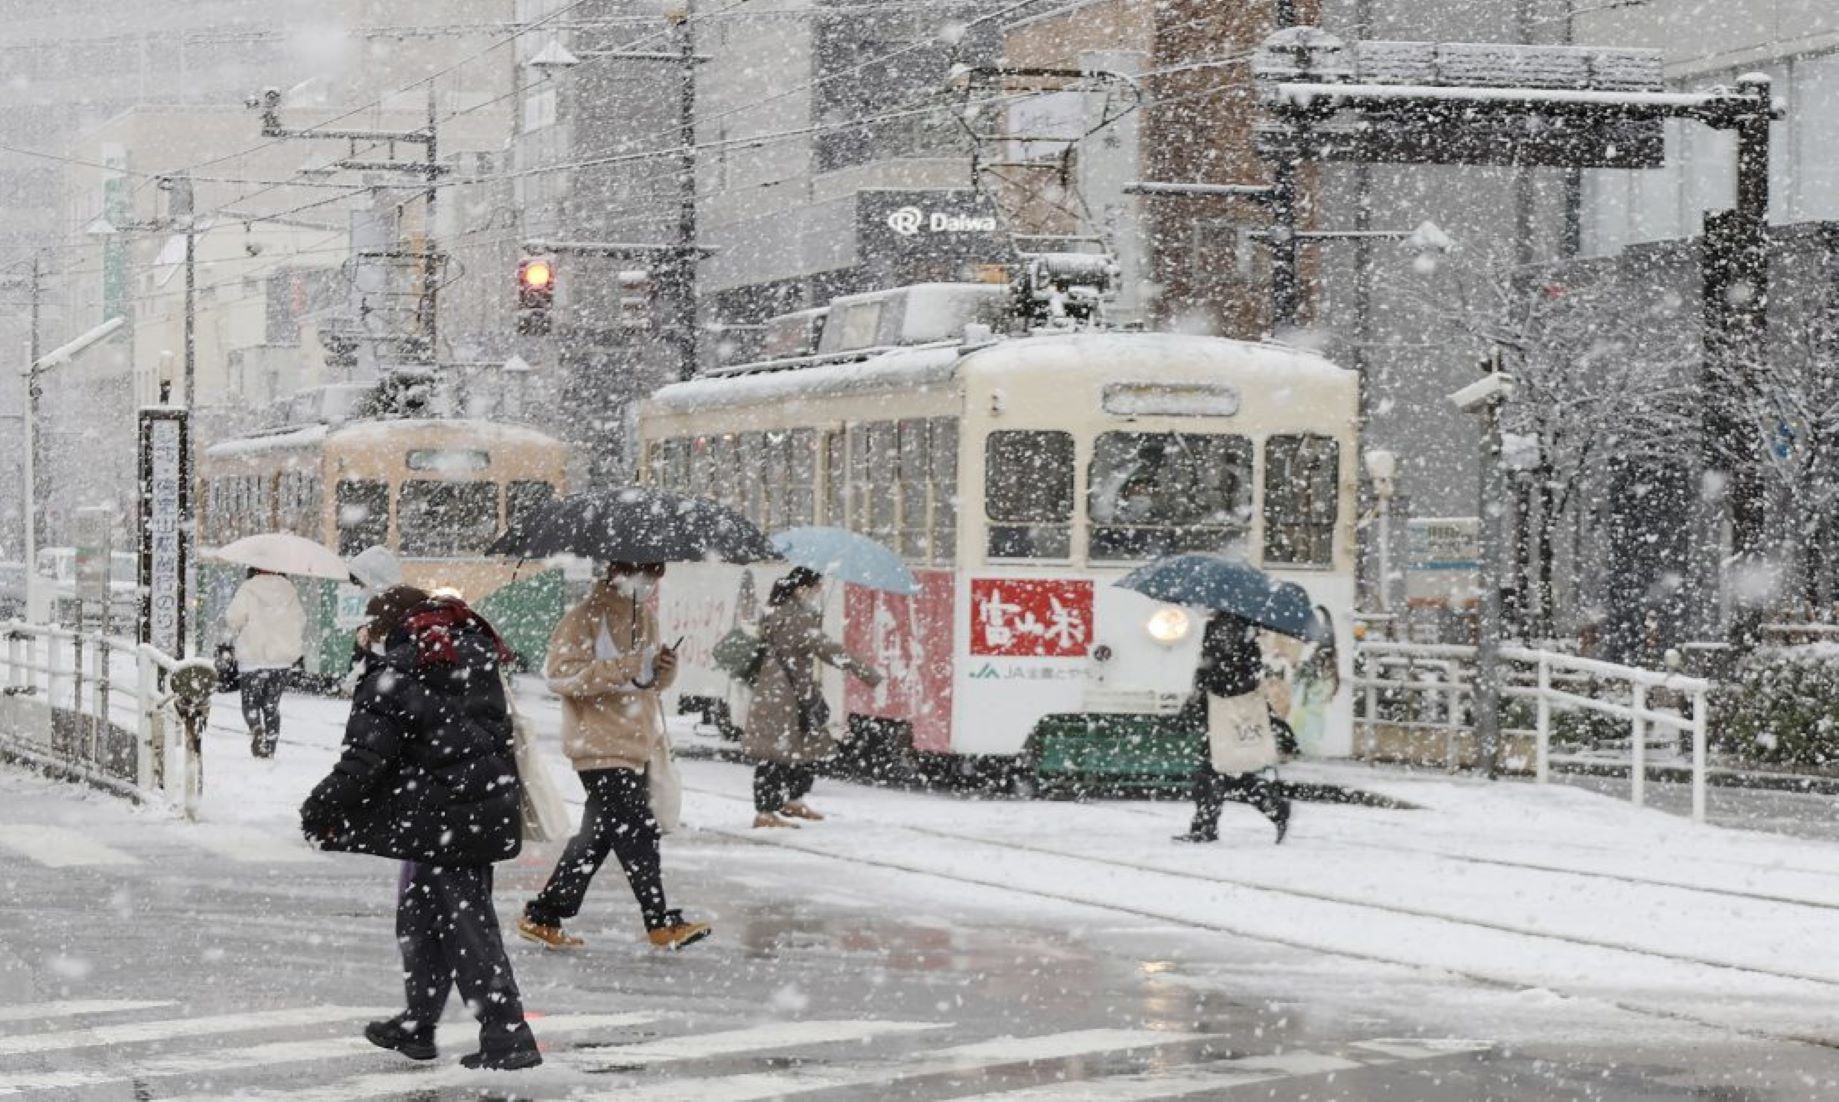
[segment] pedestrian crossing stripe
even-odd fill
[[[54,1018],[73,1017],[165,1008],[177,1005],[173,1000],[150,1001],[144,1000],[69,1000],[46,1003],[11,1005],[0,1005],[0,1023],[20,1021],[41,1021]]]
[[[234,861],[261,864],[302,864],[323,863],[328,859],[309,846],[303,837],[283,836],[250,827],[208,824],[188,828],[182,833],[187,840],[223,858]]]
[[[579,1102],[749,1102],[808,1092],[872,1086],[933,1075],[976,1072],[1000,1066],[1066,1059],[1201,1040],[1205,1035],[1141,1030],[1094,1029],[1022,1038],[1007,1038],[952,1047],[882,1064],[845,1067],[815,1065],[781,1071],[637,1085],[625,1089],[587,1096]]]
[[[102,1046],[131,1044],[329,1023],[360,1018],[388,1016],[392,1011],[332,1006],[299,1008],[98,1026],[62,1031],[0,1037],[0,1057],[38,1054]]]
[[[209,1074],[282,1065],[381,1055],[379,1049],[360,1036],[348,1035],[317,1040],[273,1043],[177,1057],[162,1057],[115,1070],[89,1070],[4,1073],[0,1097],[36,1090],[64,1091],[183,1075]],[[543,1038],[650,1024],[659,1020],[660,1015],[644,1013],[558,1015],[546,1017],[534,1022]],[[454,1033],[463,1030],[468,1023],[454,1023]],[[352,1019],[371,1016],[354,1014]]]
[[[56,868],[79,866],[114,866],[140,864],[139,859],[103,844],[77,831],[56,827],[31,824],[0,824],[0,847],[14,852],[47,867]]]

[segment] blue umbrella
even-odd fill
[[[918,593],[917,581],[912,572],[894,551],[868,538],[835,527],[807,526],[784,531],[771,536],[771,544],[789,562],[853,584],[901,595]]]
[[[1330,630],[1316,613],[1310,597],[1301,586],[1279,580],[1239,558],[1213,554],[1191,553],[1167,557],[1136,569],[1115,584],[1165,602],[1230,613],[1271,630],[1309,641],[1326,640]]]

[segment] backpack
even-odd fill
[[[750,687],[754,684],[767,653],[767,646],[753,631],[737,625],[716,643],[711,653],[713,665]]]

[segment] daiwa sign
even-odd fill
[[[902,237],[913,237],[925,232],[936,234],[976,233],[991,234],[997,231],[997,219],[992,215],[970,214],[937,210],[927,211],[917,206],[908,205],[897,208],[889,213],[886,220],[888,227]]]

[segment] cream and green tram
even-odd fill
[[[1168,552],[1235,551],[1305,588],[1334,624],[1335,643],[1288,656],[1296,673],[1288,717],[1306,754],[1351,753],[1350,630],[1355,584],[1356,376],[1316,355],[1293,348],[1205,337],[1135,333],[1067,333],[873,351],[858,359],[792,361],[664,387],[640,408],[643,477],[661,486],[713,498],[738,509],[770,531],[812,523],[845,527],[895,548],[916,572],[920,592],[907,598],[842,585],[826,599],[828,629],[890,675],[875,689],[827,673],[832,711],[882,750],[976,773],[989,764],[1045,788],[1094,780],[1159,788],[1185,781],[1203,739],[1190,696],[1204,620],[1113,585],[1126,571]],[[776,568],[699,565],[672,569],[660,590],[666,635],[688,637],[689,667],[677,685],[684,709],[740,717],[746,692],[716,673],[707,651],[733,625],[757,615]]]
[[[201,455],[198,494],[201,547],[206,551],[252,533],[284,530],[320,542],[347,558],[378,544],[397,553],[409,585],[456,590],[488,616],[525,661],[540,663],[564,602],[561,572],[484,556],[483,551],[511,520],[564,491],[567,445],[531,429],[483,421],[455,419],[399,419],[309,425],[242,437],[212,445]],[[346,671],[354,629],[362,622],[364,596],[355,585],[298,580],[309,614],[306,666],[310,674],[336,677]],[[202,643],[213,642],[221,630],[222,614],[243,572],[202,558],[200,572],[203,606],[198,626]]]

